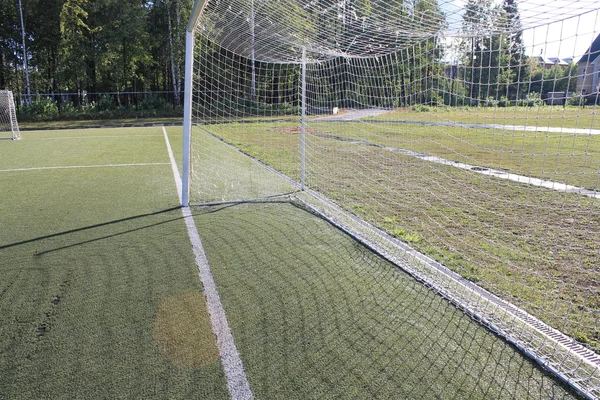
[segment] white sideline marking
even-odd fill
[[[63,166],[32,167],[30,168],[19,168],[0,170],[0,172],[9,172],[26,171],[43,170],[66,169],[96,168],[109,167],[125,167],[144,166],[148,166],[167,165],[170,163],[130,163],[126,164],[111,164],[89,165]]]
[[[451,166],[457,168],[474,172],[484,175],[491,176],[502,179],[510,180],[516,182],[545,188],[561,192],[572,193],[600,199],[600,192],[558,182],[531,177],[507,172],[490,168],[476,166],[464,163],[456,162],[435,156],[430,156],[408,150],[385,146],[385,149],[417,158],[434,163]]]
[[[449,166],[493,177],[544,188],[566,193],[572,193],[594,198],[600,198],[600,192],[580,187],[558,182],[516,174],[490,168],[484,167],[448,160],[443,158],[396,147],[378,144],[373,142],[348,139],[347,142],[352,144],[373,146],[430,162]],[[339,140],[346,140],[346,138],[332,135],[323,136]]]
[[[244,368],[225,315],[211,270],[199,236],[191,211],[189,207],[182,207],[182,211],[198,269],[200,279],[203,285],[212,327],[217,339],[217,346],[219,350],[229,392],[233,399],[248,400],[253,399],[253,394],[246,377]],[[171,147],[166,130],[163,126],[163,132],[167,148],[180,202],[182,194],[182,182]]]

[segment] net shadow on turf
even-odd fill
[[[510,344],[492,333],[443,298],[323,219],[288,202],[239,204],[230,208],[210,207],[195,209],[195,219],[251,386],[257,397],[316,398],[324,396],[346,398],[572,398],[574,394]]]

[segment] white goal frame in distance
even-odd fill
[[[11,134],[12,140],[19,140],[21,136],[16,116],[16,112],[15,105],[13,98],[12,91],[6,90],[0,90],[0,112],[7,114],[8,120],[7,122],[10,127]],[[0,123],[4,122],[0,120]]]

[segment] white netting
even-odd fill
[[[11,138],[14,140],[20,139],[20,133],[16,117],[15,105],[13,100],[12,91],[0,90],[0,138]]]
[[[600,397],[600,121],[597,116],[600,79],[600,7],[596,1],[438,1],[431,0],[393,1],[208,0],[195,26],[196,40],[194,65],[191,203],[255,200],[290,194],[332,220],[507,338],[590,398]]]

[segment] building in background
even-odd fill
[[[577,90],[579,92],[583,95],[587,95],[599,92],[600,78],[600,34],[599,34],[589,48],[578,62],[578,67]]]

